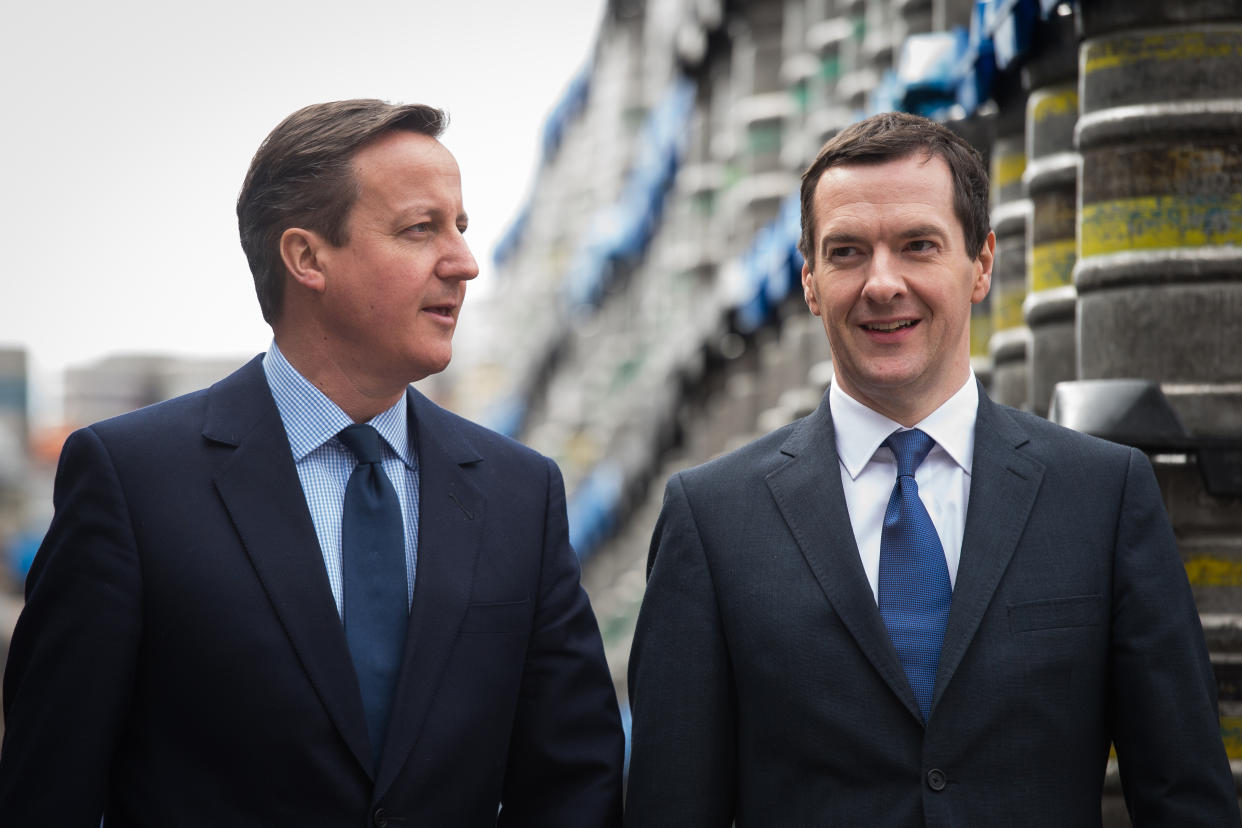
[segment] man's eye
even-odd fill
[[[929,240],[917,240],[910,242],[909,247],[913,252],[929,252],[934,249],[934,243]]]
[[[421,222],[407,227],[407,232],[422,233],[429,232],[431,229],[431,224],[428,222]]]
[[[829,252],[829,256],[833,258],[843,258],[855,255],[858,253],[858,248],[850,246],[845,247],[832,248]]]

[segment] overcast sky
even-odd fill
[[[471,225],[468,236],[485,280],[491,276],[490,250],[526,196],[537,164],[540,129],[548,112],[591,53],[603,0],[460,0],[453,2],[358,0],[349,4],[319,0],[186,3],[167,0],[43,3],[7,3],[0,33],[0,89],[5,110],[0,137],[4,170],[0,215],[0,345],[24,345],[30,354],[37,416],[45,419],[58,403],[55,378],[64,367],[123,352],[248,356],[265,348],[271,333],[262,322],[236,229],[234,202],[248,163],[261,140],[285,115],[309,103],[357,96],[433,104],[448,109],[452,124],[442,140],[458,158]]]

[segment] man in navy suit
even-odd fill
[[[802,178],[803,296],[829,337],[836,375],[818,411],[727,456],[672,476],[652,543],[648,583],[630,661],[629,691],[634,720],[626,821],[633,826],[1099,826],[1102,787],[1111,744],[1116,749],[1126,801],[1136,826],[1238,826],[1238,804],[1218,725],[1214,679],[1188,583],[1150,465],[1143,455],[990,402],[971,374],[968,317],[990,287],[995,241],[988,224],[986,173],[976,152],[942,125],[892,112],[856,123],[828,142]]]
[[[479,272],[462,236],[467,224],[456,162],[438,140],[446,117],[431,107],[358,100],[308,106],[281,122],[256,153],[238,201],[239,226],[264,316],[275,332],[270,350],[211,388],[80,430],[65,445],[56,481],[55,518],[28,578],[26,606],[14,634],[4,685],[5,739],[0,757],[0,825],[137,826],[614,826],[619,823],[623,741],[615,695],[567,531],[563,483],[552,461],[433,405],[408,384],[446,368],[466,285]],[[358,474],[372,493],[351,502]],[[388,627],[367,626],[382,605]],[[395,566],[377,577],[372,561]],[[347,438],[362,429],[370,447]]]

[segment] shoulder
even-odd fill
[[[706,462],[683,470],[674,476],[686,487],[709,492],[744,489],[763,484],[765,477],[788,461],[789,457],[782,449],[794,438],[799,437],[809,426],[809,418],[802,418]]]
[[[465,461],[470,459],[526,465],[546,465],[552,462],[548,458],[531,448],[513,439],[500,434],[440,406],[412,387],[409,394],[420,438],[435,439],[460,460]]]
[[[192,427],[196,433],[200,432],[207,400],[207,389],[201,389],[184,395],[95,423],[87,428],[107,443],[137,439],[160,442],[175,434],[183,433],[187,427]]]
[[[1022,446],[1030,455],[1048,463],[1064,463],[1068,461],[1113,463],[1126,462],[1137,450],[1127,446],[1074,430],[1050,421],[1040,416],[996,403],[989,402],[993,409],[992,414],[998,423],[1005,424],[1006,420],[1024,434],[1028,441]],[[979,422],[981,427],[987,428],[988,424],[982,416]]]
[[[121,447],[133,443],[142,446],[149,454],[191,438],[197,444],[202,438],[214,411],[218,420],[230,425],[242,419],[252,422],[265,411],[276,412],[262,372],[260,357],[256,358],[208,388],[201,389],[98,422],[81,431],[89,431],[110,448]]]
[[[1154,481],[1152,467],[1146,456],[1137,449],[1070,429],[1030,413],[995,404],[981,405],[975,440],[975,463],[1000,460],[1007,463],[1021,475],[1022,460],[1033,463],[1042,477],[1045,491],[1067,502],[1078,502],[1119,499],[1136,480]]]

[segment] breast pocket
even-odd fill
[[[529,598],[518,601],[475,603],[468,606],[462,628],[462,633],[473,634],[526,634],[530,627],[531,608]]]
[[[1008,616],[1011,633],[1099,626],[1102,622],[1104,600],[1102,595],[1085,595],[1026,602],[1010,605],[1008,609]]]

